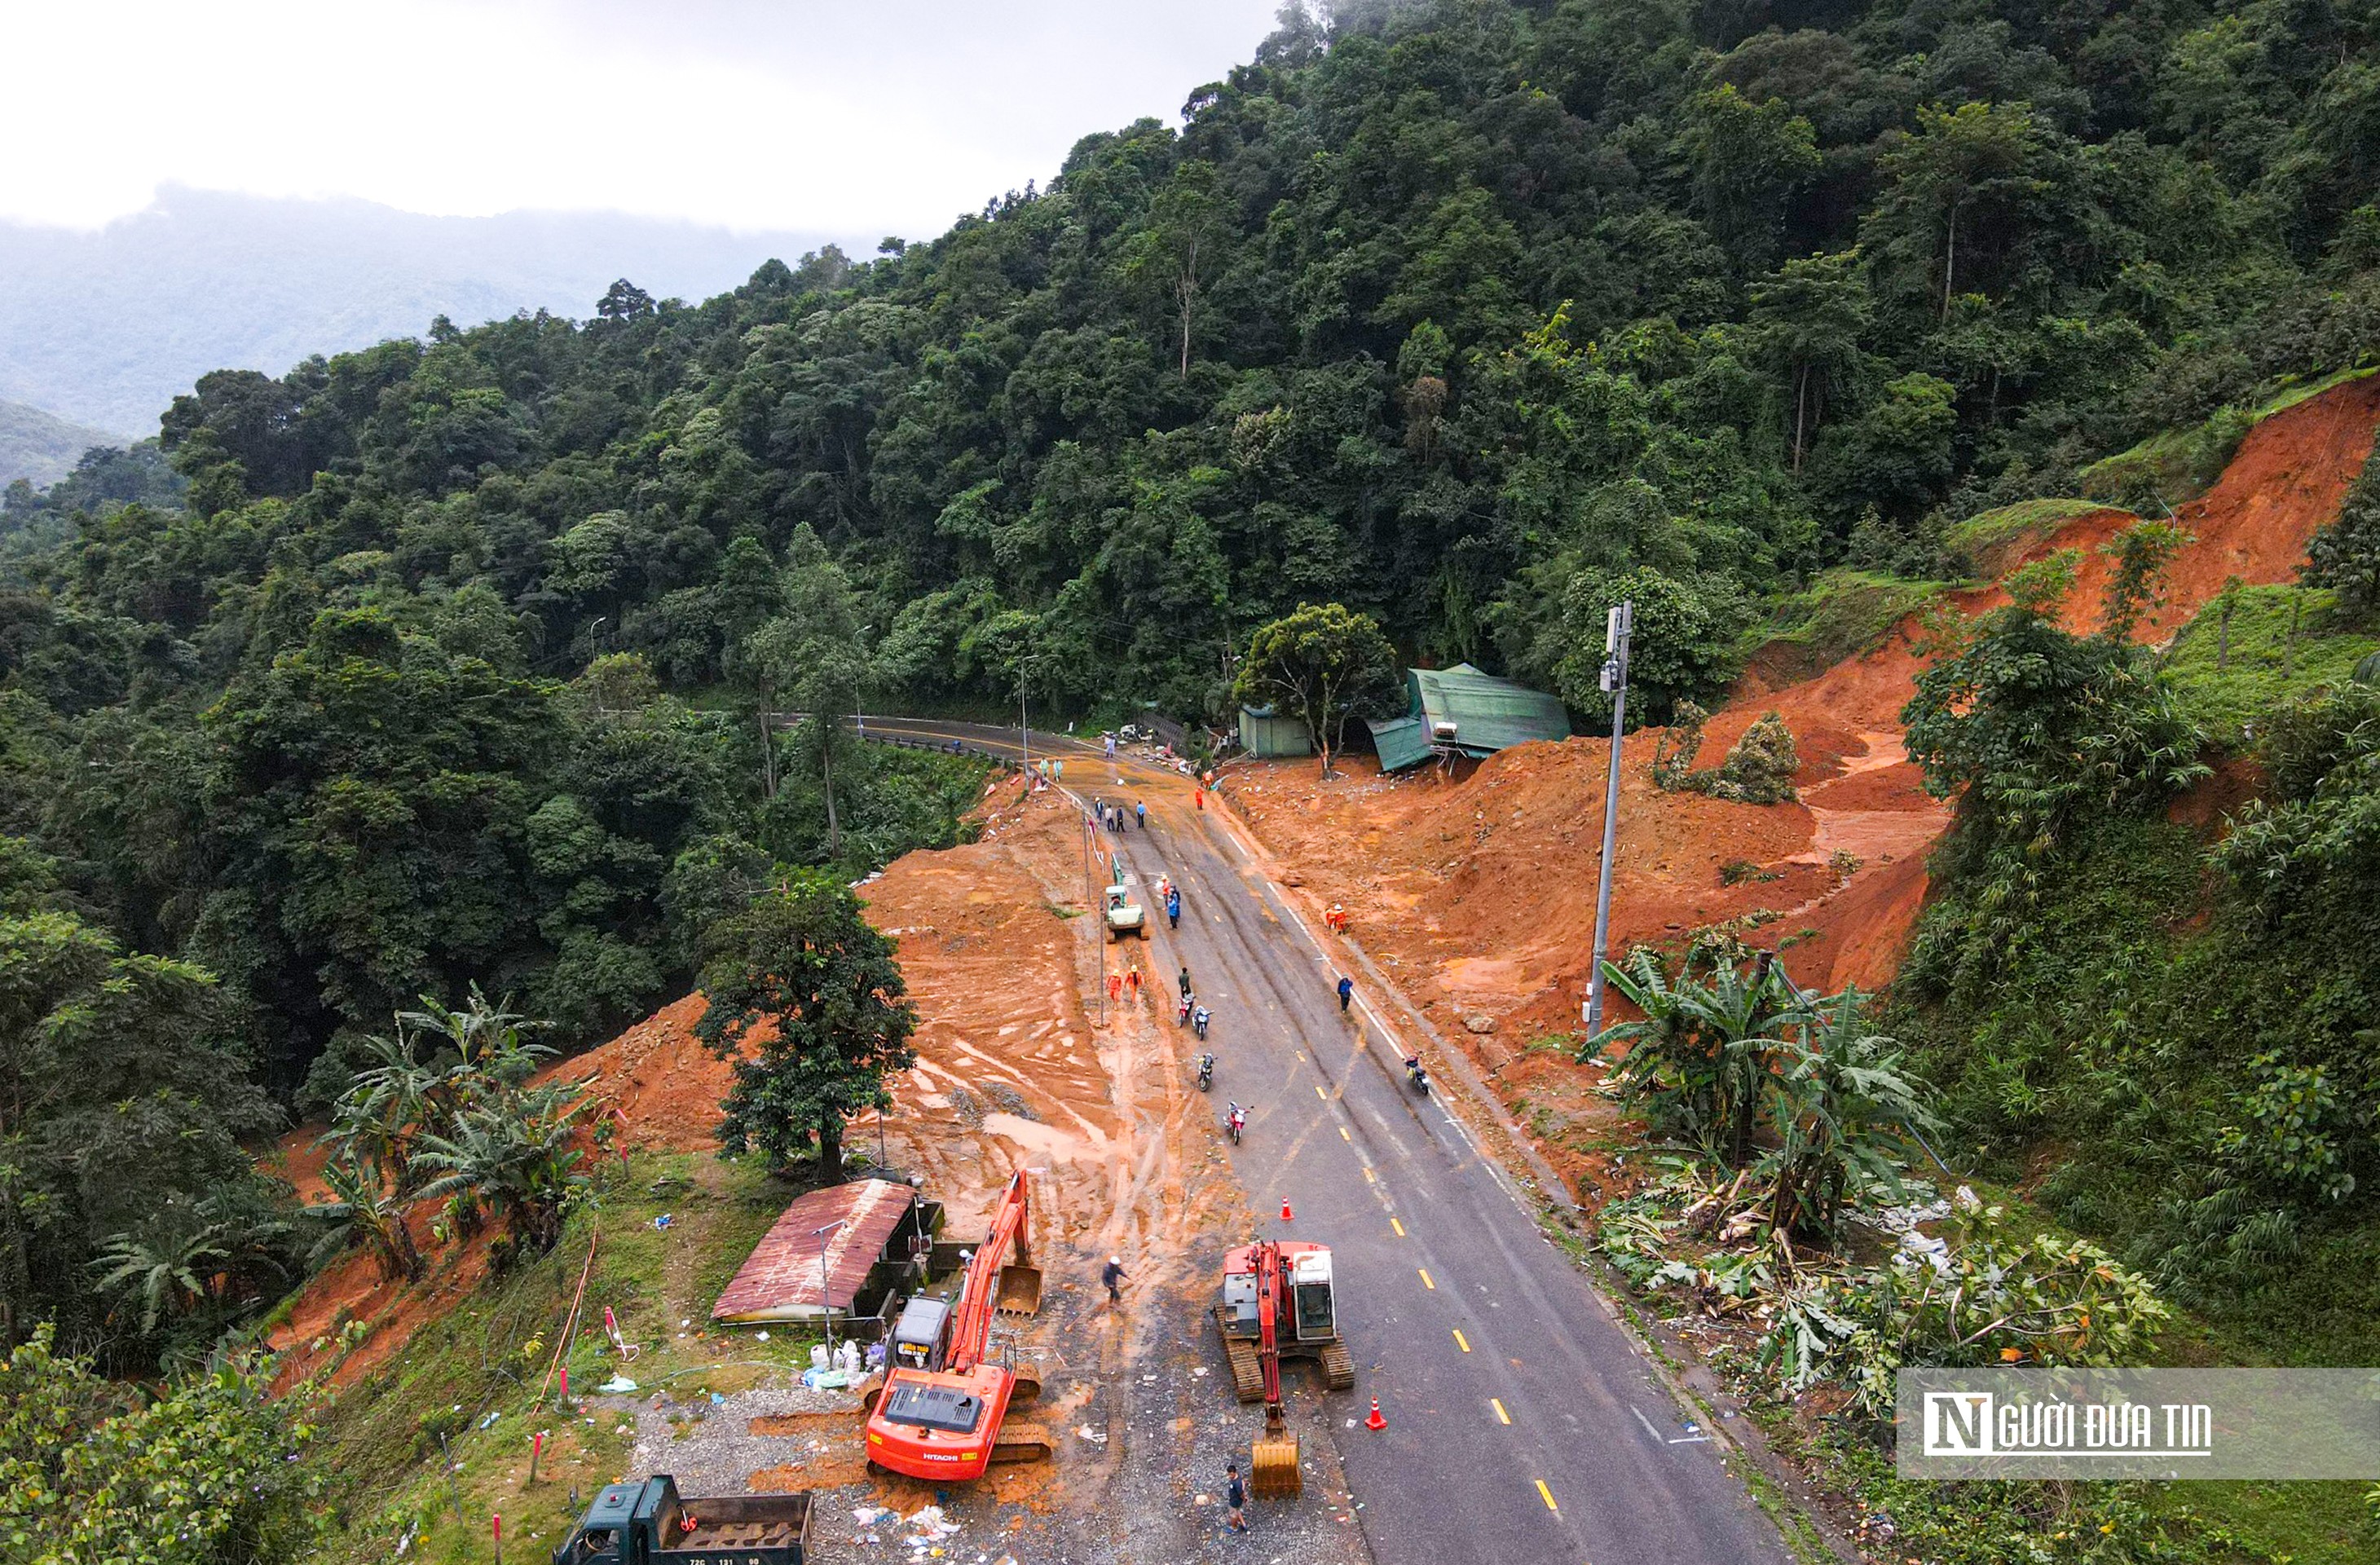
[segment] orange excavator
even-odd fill
[[[1353,1383],[1353,1367],[1338,1331],[1330,1250],[1319,1244],[1266,1241],[1232,1250],[1226,1257],[1224,1302],[1215,1312],[1243,1402],[1261,1392],[1265,1410],[1265,1432],[1252,1444],[1250,1489],[1258,1497],[1294,1497],[1303,1492],[1299,1438],[1286,1429],[1280,1365],[1285,1353],[1302,1353],[1323,1360],[1326,1387],[1336,1390]]]
[[[1052,1438],[1041,1427],[1006,1421],[1011,1403],[1032,1401],[1040,1391],[1037,1377],[986,1356],[995,1314],[1030,1315],[1038,1308],[1042,1274],[1030,1264],[1026,1172],[1021,1169],[1013,1176],[995,1209],[989,1236],[967,1262],[955,1305],[933,1298],[911,1300],[895,1328],[886,1379],[873,1401],[866,1431],[869,1464],[923,1480],[950,1481],[981,1476],[993,1463],[1038,1462],[1051,1455]],[[1017,1261],[1005,1263],[1012,1246]]]

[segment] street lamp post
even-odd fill
[[[1609,611],[1607,628],[1607,661],[1601,672],[1600,688],[1613,698],[1613,715],[1597,897],[1587,997],[1582,1011],[1586,1041],[1591,1041],[1601,1030],[1604,1003],[1604,962],[1608,937],[1621,780],[1625,698],[1633,623],[1633,601],[1625,601]]]
[[[826,1241],[828,1236],[848,1225],[848,1219],[840,1220],[815,1230],[813,1235],[819,1245],[821,1269],[820,1275],[821,1314],[825,1330],[827,1351],[831,1360],[833,1353],[831,1297]]]

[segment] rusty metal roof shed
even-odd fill
[[[740,1324],[815,1319],[829,1312],[846,1316],[917,1196],[910,1185],[872,1179],[809,1192],[795,1201],[765,1235],[712,1308],[713,1321]],[[845,1226],[822,1238],[818,1231],[840,1221]]]

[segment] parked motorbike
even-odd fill
[[[1245,1113],[1235,1102],[1228,1104],[1227,1129],[1232,1142],[1235,1146],[1240,1144],[1245,1122]]]
[[[1202,1053],[1197,1058],[1197,1086],[1202,1092],[1211,1091],[1216,1058],[1210,1053]]]

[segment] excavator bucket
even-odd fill
[[[1260,1498],[1295,1498],[1303,1492],[1299,1438],[1282,1429],[1270,1427],[1252,1443],[1250,1492]]]
[[[1011,1263],[1002,1268],[995,1307],[998,1314],[1029,1316],[1037,1313],[1042,1293],[1043,1277],[1039,1268],[1021,1263]]]

